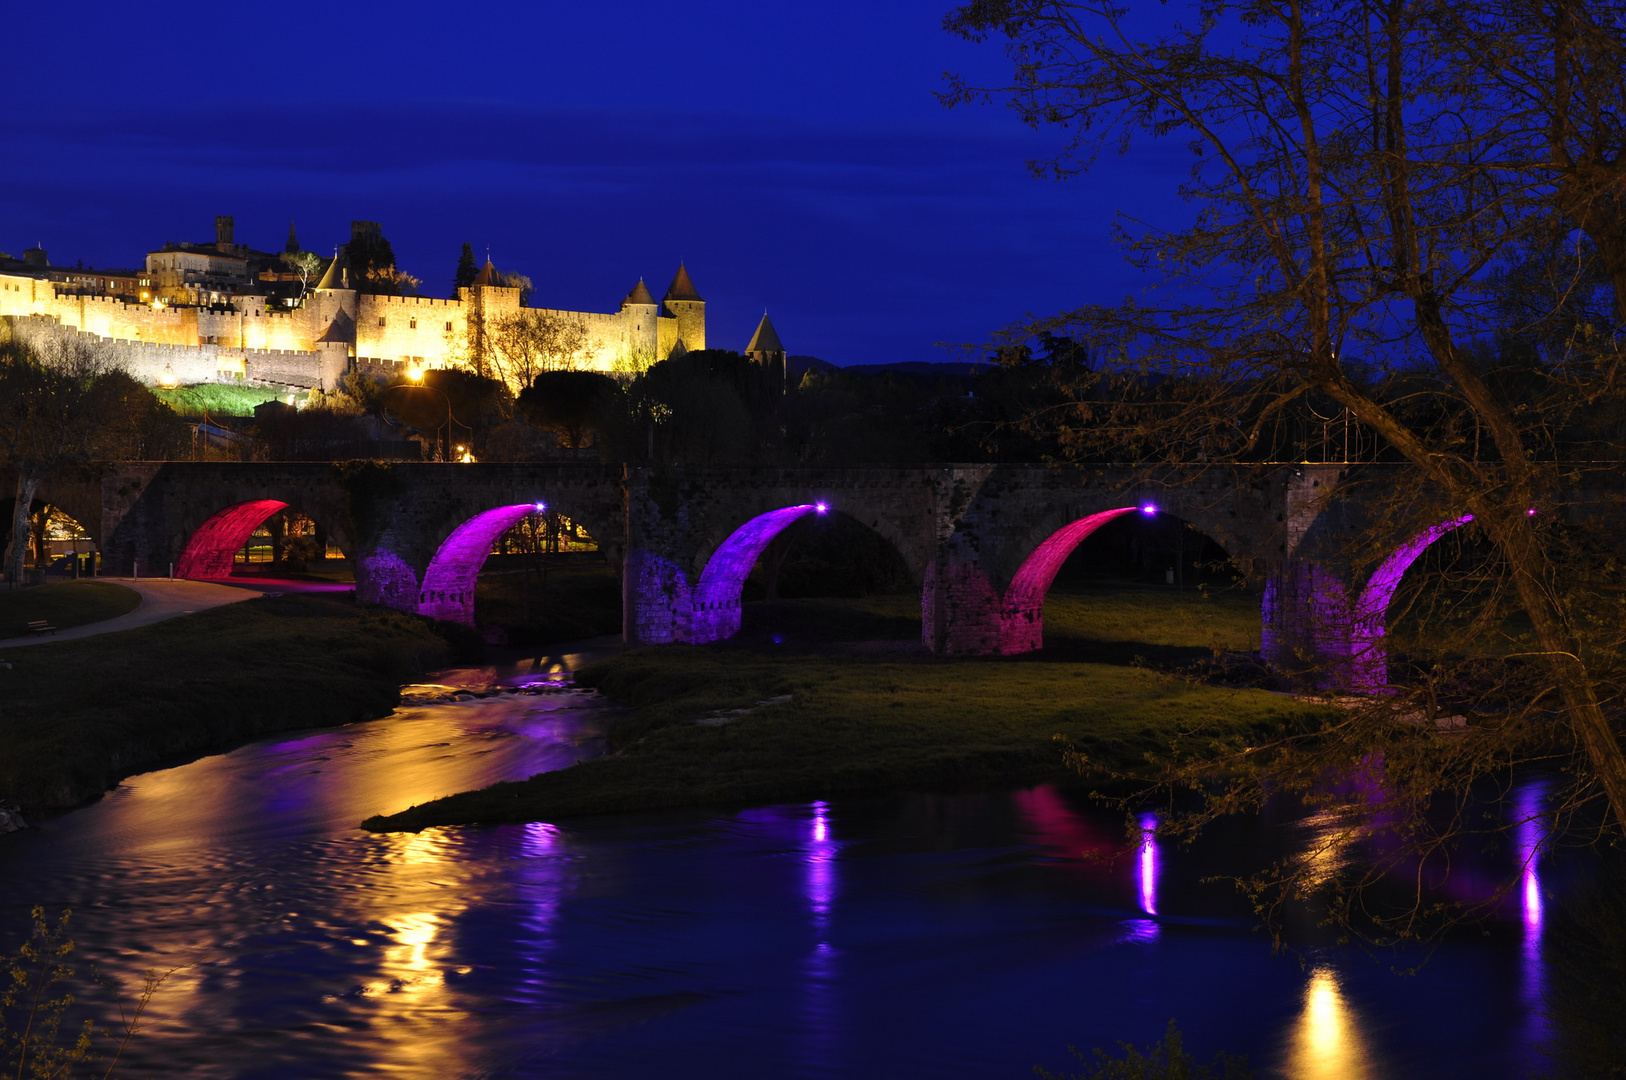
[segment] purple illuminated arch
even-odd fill
[[[1375,690],[1388,684],[1387,654],[1382,640],[1386,634],[1388,608],[1406,571],[1426,549],[1446,534],[1473,521],[1473,515],[1466,514],[1430,527],[1408,541],[1387,558],[1372,574],[1357,600],[1351,630],[1355,684],[1360,689]]]
[[[288,504],[279,500],[265,499],[242,503],[218,512],[202,524],[190,537],[177,564],[176,576],[185,579],[226,578],[231,574],[236,554],[247,542],[257,528],[275,513],[287,508]]]
[[[522,503],[498,507],[479,514],[458,526],[440,546],[425,573],[418,599],[417,612],[434,618],[473,625],[475,588],[478,573],[497,538],[529,514],[541,511],[543,503]]]
[[[806,516],[825,512],[827,508],[823,502],[786,507],[754,517],[734,531],[709,559],[693,592],[693,611],[689,640],[694,644],[724,639],[736,633],[741,625],[740,595],[745,580],[763,551],[777,535],[794,522]]]

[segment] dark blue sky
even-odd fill
[[[235,214],[238,241],[278,251],[293,217],[305,248],[323,251],[346,239],[351,218],[380,220],[403,269],[424,279],[424,294],[445,296],[462,240],[536,281],[536,305],[611,311],[640,275],[659,296],[682,257],[707,301],[710,345],[740,349],[766,306],[790,349],[842,363],[951,359],[936,342],[979,342],[1012,319],[1120,297],[1138,285],[1108,241],[1113,212],[1185,216],[1168,197],[1184,166],[1172,149],[1150,147],[1065,185],[1031,179],[1023,162],[1054,144],[1055,133],[1029,133],[1002,107],[944,110],[932,96],[948,69],[997,78],[1005,65],[995,45],[972,46],[941,31],[947,0],[830,1],[805,5],[723,2],[313,4],[155,8],[97,2],[13,5],[6,18],[8,88],[0,102],[0,251],[44,243],[54,262],[129,267],[163,241],[211,239],[215,213]]]

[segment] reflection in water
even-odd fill
[[[1524,783],[1515,790],[1514,801],[1516,815],[1515,838],[1521,874],[1519,893],[1523,930],[1521,957],[1521,996],[1526,1023],[1528,1044],[1533,1046],[1542,1043],[1548,1034],[1545,1000],[1547,982],[1542,944],[1544,909],[1538,866],[1542,846],[1546,838],[1546,827],[1543,815],[1547,786],[1545,780],[1538,778]]]
[[[1287,1073],[1294,1080],[1361,1080],[1370,1075],[1366,1046],[1358,1025],[1358,1018],[1346,999],[1335,974],[1330,967],[1320,966],[1314,969],[1304,992],[1302,1011],[1290,1038]]]
[[[806,898],[817,940],[805,963],[805,1025],[801,1058],[806,1068],[813,1074],[837,1075],[836,1054],[840,1020],[836,983],[838,952],[828,939],[831,908],[835,893],[835,856],[839,848],[830,838],[827,803],[821,800],[812,803],[809,836],[805,854],[806,876]]]
[[[1141,839],[1137,858],[1140,907],[1142,911],[1153,916],[1157,915],[1157,883],[1160,853],[1156,839],[1157,817],[1152,814],[1144,814],[1139,820]]]

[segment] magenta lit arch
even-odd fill
[[[784,529],[803,517],[826,512],[827,506],[822,502],[787,507],[765,513],[753,518],[734,531],[709,559],[693,592],[693,613],[689,640],[696,644],[724,639],[736,633],[741,625],[740,597],[744,582],[767,545]]]
[[[1006,591],[1005,604],[1009,610],[1042,610],[1045,596],[1059,570],[1079,544],[1109,521],[1140,510],[1150,516],[1156,513],[1156,508],[1149,505],[1145,507],[1127,507],[1099,512],[1077,520],[1060,528],[1038,546],[1021,565]]]
[[[185,579],[227,578],[231,575],[236,554],[248,541],[256,529],[274,514],[288,507],[287,502],[271,499],[263,499],[242,503],[218,512],[202,524],[190,537],[176,566],[176,576]]]
[[[1356,602],[1351,630],[1355,682],[1358,688],[1374,691],[1388,684],[1387,655],[1382,640],[1386,634],[1388,608],[1406,571],[1426,549],[1446,534],[1475,520],[1471,513],[1427,528],[1397,549],[1371,575]]]
[[[544,511],[545,503],[522,503],[498,507],[479,514],[458,526],[440,546],[426,571],[419,594],[418,612],[434,618],[473,625],[475,588],[478,573],[497,538],[529,514]]]

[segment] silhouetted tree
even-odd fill
[[[454,275],[454,285],[451,296],[455,299],[458,295],[458,290],[472,285],[479,273],[479,269],[471,243],[464,241]]]
[[[562,370],[544,372],[535,376],[533,384],[521,392],[517,400],[517,410],[532,427],[556,434],[561,445],[570,450],[574,458],[582,449],[592,444],[608,410],[620,392],[620,385],[611,377],[600,372]]]
[[[1361,491],[1366,526],[1346,556],[1370,569],[1406,534],[1469,513],[1492,551],[1490,594],[1529,621],[1521,658],[1442,667],[1403,705],[1389,698],[1326,730],[1238,748],[1223,760],[1234,778],[1209,805],[1215,813],[1257,805],[1270,790],[1330,801],[1360,830],[1404,836],[1407,855],[1443,850],[1462,822],[1430,823],[1431,800],[1517,761],[1556,754],[1575,768],[1566,808],[1600,795],[1626,825],[1626,761],[1619,735],[1626,613],[1611,576],[1621,557],[1614,529],[1601,523],[1620,448],[1596,437],[1595,416],[1622,414],[1620,326],[1626,313],[1626,73],[1626,34],[1615,6],[1521,0],[1376,5],[1343,0],[1311,6],[1228,0],[1145,21],[1130,7],[1040,0],[976,0],[949,15],[947,28],[973,40],[1002,39],[1014,74],[1000,86],[951,81],[948,104],[1002,99],[1029,125],[1063,130],[1059,151],[1032,166],[1036,174],[1063,178],[1087,169],[1104,146],[1132,153],[1139,138],[1177,137],[1193,156],[1180,193],[1199,208],[1188,227],[1123,233],[1130,261],[1162,283],[1162,294],[1116,306],[1096,306],[1011,328],[1002,343],[1014,350],[1044,332],[1088,343],[1099,363],[1058,386],[1065,398],[1036,413],[1076,459],[1137,455],[1141,461],[1248,461],[1291,411],[1322,401],[1408,467]],[[1362,804],[1326,787],[1328,768],[1377,756],[1384,762],[1386,799]],[[1476,686],[1476,722],[1447,747],[1432,723],[1438,692]],[[1538,363],[1483,344],[1511,331],[1537,347]],[[1307,862],[1272,883],[1288,893],[1316,884]],[[1417,930],[1412,910],[1388,925],[1399,934]],[[1593,492],[1565,506],[1561,492],[1590,486]],[[1209,761],[1181,775],[1213,776]]]

